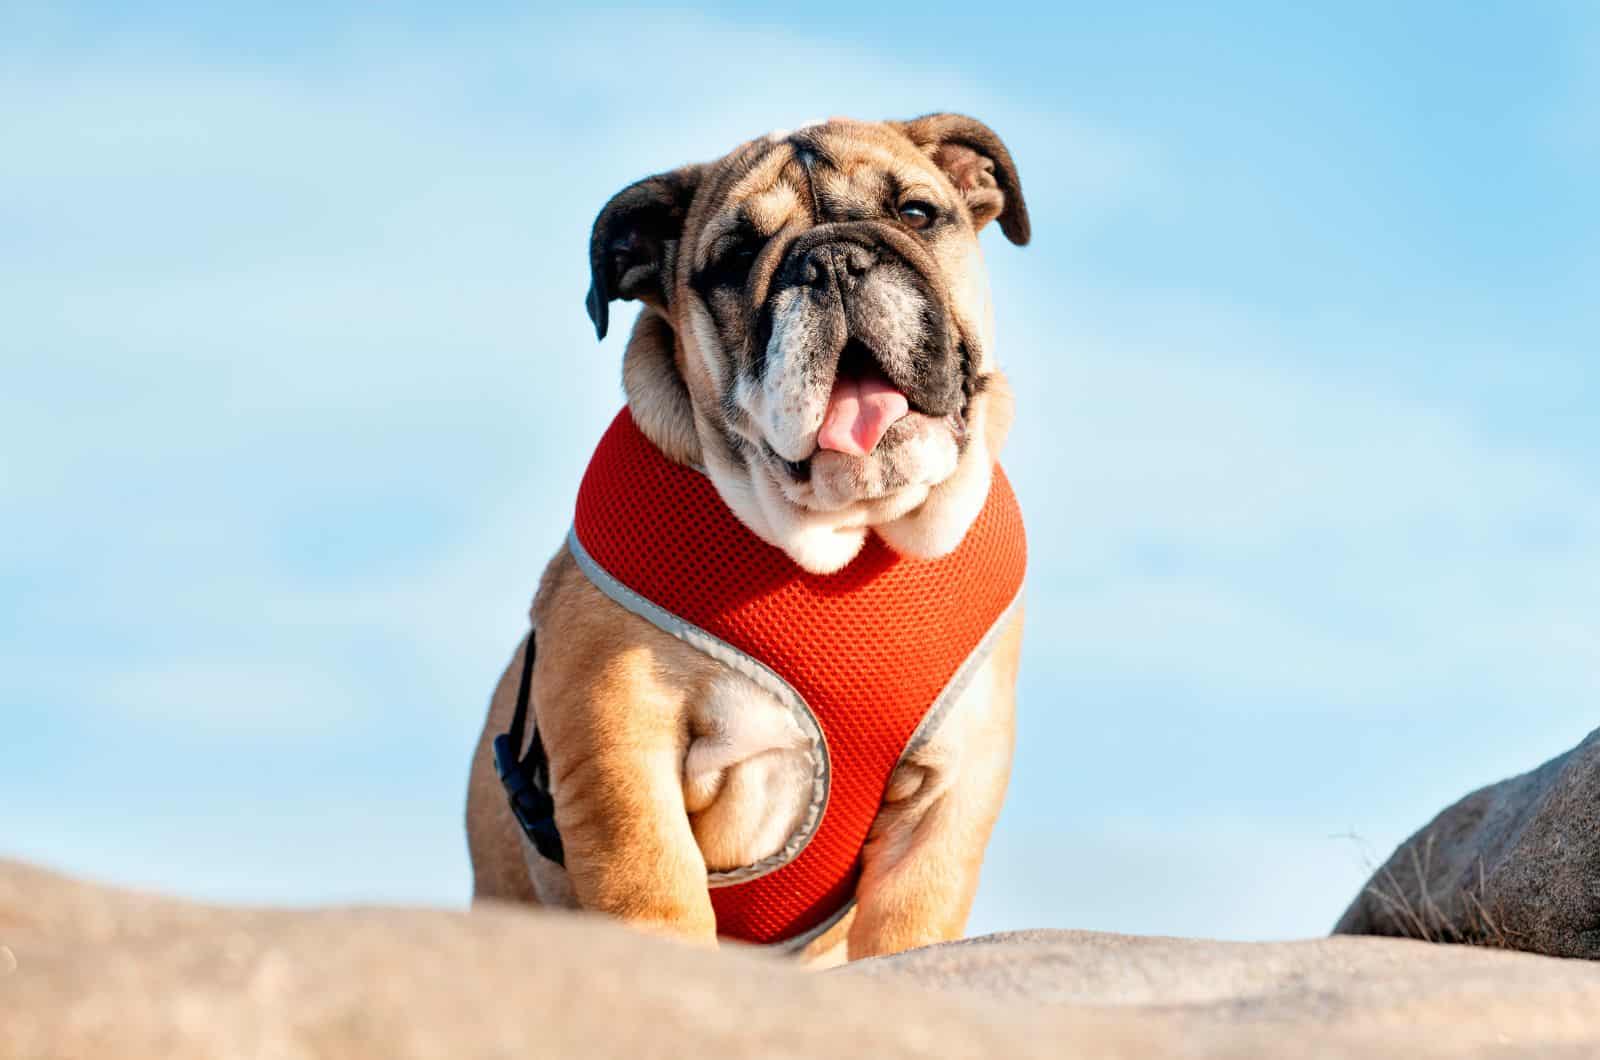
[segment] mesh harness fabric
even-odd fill
[[[985,505],[956,551],[938,560],[901,558],[872,534],[854,561],[831,575],[810,574],[739,522],[704,474],[669,460],[645,437],[625,408],[606,430],[581,483],[569,546],[585,574],[607,595],[664,630],[740,671],[788,706],[811,741],[815,788],[802,824],[778,852],[750,866],[707,875],[719,936],[772,945],[809,939],[849,908],[860,873],[861,855],[896,763],[930,734],[991,650],[997,633],[1019,599],[1027,557],[1021,514],[1008,481],[997,465]],[[539,764],[518,765],[522,725],[496,741],[497,764],[514,805],[530,803],[517,819],[545,856],[561,855],[543,775],[527,782],[544,757],[535,732]]]

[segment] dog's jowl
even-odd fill
[[[602,430],[575,502],[573,529],[547,568],[532,604],[532,629],[499,682],[473,763],[466,819],[478,896],[603,911],[645,928],[711,945],[719,938],[782,946],[821,964],[960,937],[1010,769],[1025,545],[1017,503],[996,461],[1012,420],[1012,393],[996,359],[992,306],[978,235],[992,221],[1011,243],[1026,244],[1030,227],[1016,166],[997,134],[971,117],[939,113],[906,122],[834,121],[746,142],[721,159],[648,176],[613,196],[594,221],[587,311],[602,338],[616,299],[642,303],[623,358],[626,407]]]

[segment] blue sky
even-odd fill
[[[1064,5],[999,15],[824,2],[798,20],[723,4],[696,12],[519,13],[515,7],[277,5],[267,10],[86,4],[0,11],[0,685],[0,851],[111,880],[236,902],[465,902],[470,884],[460,824],[466,762],[491,686],[520,633],[535,578],[565,529],[578,473],[618,401],[621,335],[596,345],[582,311],[587,227],[608,194],[635,178],[817,116],[897,117],[959,109],[989,120],[1018,158],[1036,229],[1022,251],[986,234],[1005,362],[1023,399],[1008,462],[1034,541],[1017,767],[972,928],[1051,926],[1249,938],[1323,933],[1388,849],[1458,795],[1568,749],[1600,720],[1600,157],[1600,14],[1590,5],[1343,4],[1319,14],[1262,5]]]

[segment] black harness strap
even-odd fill
[[[493,742],[494,765],[507,795],[511,810],[523,831],[540,855],[557,864],[564,864],[563,844],[554,819],[554,803],[549,788],[549,763],[536,722],[527,756],[519,757],[527,727],[532,673],[536,656],[536,633],[530,629],[524,652],[524,661],[517,698],[509,732],[496,737]]]

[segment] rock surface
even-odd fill
[[[1530,773],[1481,789],[1448,808],[1409,840],[1381,867],[1335,927],[1335,934],[1381,935],[1498,946],[1563,957],[1600,959],[1600,733],[1598,729],[1576,748]]]
[[[1335,939],[1296,943],[1240,944],[1058,932],[997,936],[907,953],[819,975],[758,953],[688,949],[591,918],[507,908],[460,913],[389,909],[278,911],[212,908],[99,887],[0,861],[0,1057],[190,1058],[639,1057],[988,1057],[1590,1055],[1600,1046],[1600,965],[1395,940]]]

